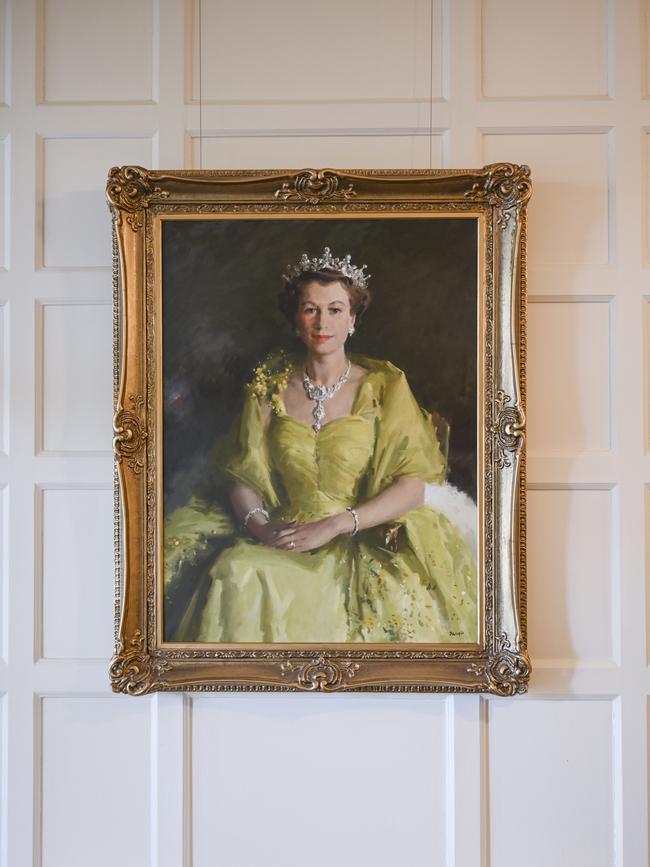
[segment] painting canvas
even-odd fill
[[[119,568],[121,639],[111,671],[114,687],[131,693],[170,688],[391,688],[410,683],[413,688],[493,688],[488,659],[508,661],[505,692],[525,689],[528,668],[521,619],[515,637],[494,634],[496,550],[485,526],[503,518],[521,534],[520,482],[523,459],[523,401],[520,393],[495,387],[494,336],[501,282],[509,281],[512,313],[523,302],[522,219],[529,189],[510,198],[464,183],[461,200],[442,174],[403,173],[395,193],[372,172],[354,179],[334,172],[272,173],[152,173],[129,167],[112,171],[108,187],[116,228],[116,308],[121,386],[116,395],[116,456],[125,507],[132,484],[144,526],[127,516],[117,522],[128,543]],[[496,515],[493,466],[504,476],[515,499]],[[495,228],[515,256],[507,270],[493,257]],[[522,563],[511,558],[508,565],[519,583],[509,610],[521,618]],[[136,360],[145,370],[139,389],[127,389],[124,379]],[[138,193],[137,208],[124,195],[129,182]],[[508,372],[519,388],[521,368]]]
[[[169,640],[295,642],[379,641],[477,642],[476,480],[478,219],[439,217],[425,219],[231,220],[165,221],[162,239],[164,461],[165,638]],[[324,333],[313,351],[278,307],[284,288],[282,274],[305,253],[312,264],[326,249],[332,251],[323,271],[341,279],[322,284],[327,307],[347,279],[335,266],[349,254],[352,268],[365,263],[364,284],[372,300],[339,350],[333,320],[345,313],[345,291],[328,316],[309,326]],[[385,521],[372,516],[356,533],[350,516],[336,536],[305,551],[271,547],[240,526],[244,513],[235,516],[229,495],[235,482],[248,484],[272,520],[310,524],[345,512],[392,490],[401,477],[418,478],[422,509],[401,515],[400,497],[385,507]],[[324,423],[320,430],[287,414],[281,390],[273,406],[273,382],[251,395],[256,369],[302,377],[311,354],[333,360],[332,383],[351,360],[362,377],[346,381],[339,390],[352,412],[329,423],[329,405],[323,401]],[[391,551],[384,540],[388,525],[401,523],[400,537]],[[459,505],[471,527],[453,524]],[[445,513],[429,504],[446,495]]]

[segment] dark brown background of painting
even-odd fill
[[[351,351],[392,362],[403,370],[420,405],[440,413],[451,423],[450,481],[476,498],[477,219],[437,218],[290,220],[228,220],[166,221],[163,225],[163,320],[164,476],[165,510],[184,504],[203,479],[209,454],[218,438],[227,431],[241,406],[242,386],[249,380],[252,368],[270,352],[282,348],[297,352],[302,347],[276,305],[283,270],[307,251],[312,257],[328,245],[336,257],[351,253],[354,264],[368,263],[373,301],[348,346]]]

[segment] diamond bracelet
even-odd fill
[[[262,514],[266,518],[267,522],[270,521],[270,516],[267,510],[262,507],[255,507],[248,511],[243,520],[242,526],[245,531],[247,529],[247,525],[251,517],[256,514]]]
[[[359,532],[360,526],[360,520],[358,512],[354,508],[350,507],[346,507],[346,511],[350,512],[353,517],[354,521],[354,528],[350,535],[355,536]]]

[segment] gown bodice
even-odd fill
[[[368,415],[355,414],[332,420],[324,425],[317,434],[309,425],[284,413],[272,417],[268,434],[270,455],[280,483],[280,504],[277,518],[284,521],[298,520],[313,521],[339,512],[358,503],[363,482],[374,450],[375,436],[374,419]]]

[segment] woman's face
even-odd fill
[[[339,281],[323,284],[311,279],[303,288],[296,316],[296,327],[299,335],[306,345],[309,354],[324,356],[335,353],[343,347],[348,336],[349,329],[354,325],[355,317],[351,312],[349,295],[343,283]]]

